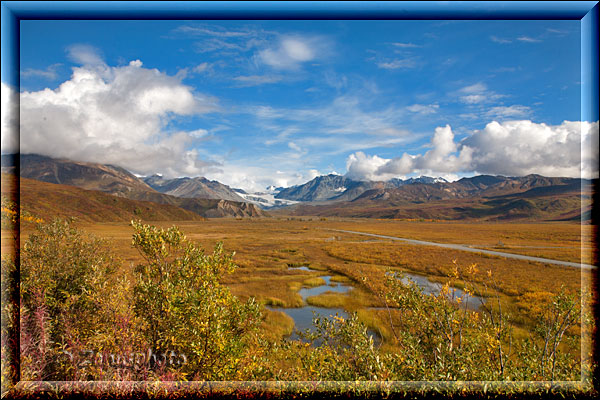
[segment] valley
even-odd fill
[[[527,311],[536,305],[532,301],[537,293],[557,293],[563,286],[573,291],[581,287],[582,277],[591,278],[591,271],[550,264],[466,252],[456,249],[435,248],[368,237],[340,231],[345,230],[380,232],[422,238],[433,232],[430,239],[482,246],[492,246],[501,240],[517,254],[520,250],[514,245],[537,246],[538,255],[578,262],[580,249],[592,249],[593,243],[590,236],[582,236],[579,225],[568,223],[523,224],[489,223],[470,224],[348,219],[308,218],[212,219],[201,221],[157,221],[152,223],[165,228],[176,225],[193,241],[208,251],[220,240],[227,251],[235,251],[234,263],[239,267],[223,281],[235,295],[243,299],[254,297],[265,306],[265,329],[273,335],[288,336],[293,333],[294,323],[285,310],[311,306],[304,311],[319,310],[323,317],[339,311],[357,312],[362,322],[385,339],[390,335],[385,316],[385,303],[376,294],[383,289],[386,270],[404,272],[442,284],[448,280],[456,266],[466,270],[472,263],[477,265],[479,273],[471,278],[488,298],[499,296],[503,308],[512,314],[525,333],[531,322]],[[107,238],[122,259],[121,273],[134,279],[133,266],[142,261],[137,251],[131,247],[132,228],[125,222],[100,223],[96,222],[80,222],[77,226],[100,237]],[[319,296],[303,298],[303,290],[324,285]],[[488,270],[495,276],[496,288],[485,288]],[[24,241],[29,231],[25,229],[22,233]],[[342,285],[348,286],[349,290],[339,291]],[[329,275],[328,283],[319,280]],[[457,289],[466,283],[458,281]]]
[[[526,341],[538,322],[540,306],[561,293],[590,293],[598,260],[596,242],[597,226],[591,223],[592,192],[591,181],[533,176],[514,178],[481,176],[453,182],[425,178],[408,181],[354,183],[340,176],[318,177],[303,187],[271,188],[255,195],[200,177],[167,180],[158,175],[141,178],[115,166],[27,156],[22,158],[20,182],[17,190],[14,172],[3,165],[2,181],[3,209],[2,254],[12,254],[11,229],[6,219],[15,214],[9,199],[17,199],[21,210],[20,243],[26,243],[39,224],[74,217],[73,226],[102,239],[117,256],[116,275],[133,283],[139,276],[138,266],[149,260],[132,243],[132,220],[166,229],[175,226],[194,244],[208,253],[221,242],[226,253],[233,253],[234,272],[221,276],[221,283],[238,299],[244,302],[255,299],[261,309],[260,336],[270,343],[305,343],[319,330],[313,326],[313,318],[322,317],[333,325],[355,317],[380,354],[393,355],[403,351],[396,330],[404,317],[401,304],[389,297],[391,277],[431,298],[445,298],[454,310],[475,321],[486,315],[510,315],[511,340]],[[564,333],[575,347],[560,344],[571,360],[577,360],[582,326],[576,323]],[[320,349],[322,338],[311,343]]]

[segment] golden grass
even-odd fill
[[[309,278],[303,281],[303,285],[307,287],[316,287],[321,286],[326,284],[325,280],[322,278],[317,277],[313,278]]]
[[[306,298],[306,303],[310,305],[318,307],[333,308],[344,308],[347,302],[347,296],[343,294],[332,292],[326,292],[319,295]]]

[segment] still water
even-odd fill
[[[412,281],[420,288],[423,293],[430,295],[435,295],[439,294],[442,284],[430,281],[426,277],[414,274],[404,273],[401,280],[405,285]],[[468,295],[462,290],[458,288],[450,288],[450,299],[452,299],[452,294],[455,297],[461,297],[463,301],[461,303],[461,308],[465,307],[469,310],[474,311],[478,311],[482,303],[483,298],[473,295]]]
[[[308,330],[314,333],[313,318],[320,317],[331,319],[336,315],[345,319],[349,318],[349,313],[341,308],[326,308],[307,305],[299,308],[280,308],[267,306],[266,308],[275,311],[282,311],[289,315],[294,321],[295,325],[295,330],[289,337],[290,340],[303,340],[297,333],[299,331],[303,332]],[[315,296],[328,292],[341,293],[348,293],[352,288],[352,286],[343,284],[334,284],[331,287],[331,276],[320,276],[326,283],[320,286],[300,289],[299,293],[305,302],[308,297]],[[411,280],[426,294],[432,295],[437,295],[443,285],[431,281],[425,277],[414,274],[403,273],[402,282],[406,284]],[[470,295],[467,302],[465,297],[460,306],[476,312],[481,304],[480,297]],[[381,338],[375,331],[369,330],[368,334],[372,336],[376,345],[381,342]],[[456,288],[452,288],[455,297],[462,297],[466,294],[460,289]],[[290,266],[289,270],[315,271],[305,266],[294,268]]]

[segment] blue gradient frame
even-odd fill
[[[108,19],[121,20],[145,19],[216,20],[221,19],[276,20],[449,20],[581,20],[581,120],[593,122],[599,120],[598,57],[598,1],[520,2],[388,2],[378,1],[370,2],[354,1],[332,2],[299,1],[285,2],[265,1],[243,2],[185,2],[181,1],[133,2],[127,1],[105,2],[98,1],[82,2],[30,2],[6,1],[1,3],[1,80],[15,88],[19,88],[19,41],[21,20],[73,20],[77,19],[90,20]],[[241,389],[267,392],[273,390],[284,393],[289,386],[278,386],[277,382],[254,382],[254,386],[240,381],[236,387]],[[427,382],[398,382],[396,390],[412,391],[428,384]],[[227,382],[214,382],[201,386],[201,390],[217,390],[230,388]],[[111,389],[106,382],[97,384],[83,383],[73,389]],[[334,382],[324,382],[314,391],[321,392],[339,390],[340,386]],[[437,383],[436,390],[458,389],[453,382]],[[477,391],[483,389],[483,383],[465,383],[464,388]],[[48,382],[40,384],[39,389],[47,388],[56,390],[57,383]],[[515,388],[514,382],[498,382],[497,388]],[[134,390],[145,390],[144,383],[134,383]],[[377,390],[382,390],[390,387],[383,384],[368,387]],[[535,386],[543,390],[545,382],[531,382]],[[298,382],[299,387],[316,388],[311,384]],[[345,386],[346,390],[356,386]],[[486,383],[491,390],[495,387]]]

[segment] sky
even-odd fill
[[[598,148],[598,121],[580,121],[580,21],[547,21],[62,21],[22,20],[20,28],[20,89],[2,83],[2,104],[20,92],[20,152],[119,165],[138,175],[161,174],[166,177],[201,176],[250,191],[260,191],[270,185],[285,187],[303,183],[319,175],[335,173],[361,180],[383,180],[428,175],[452,180],[479,174],[518,176],[535,173],[547,176],[598,177],[598,152],[582,152],[582,148]],[[13,121],[10,107],[2,107],[2,129],[9,129]],[[3,135],[2,152],[8,152],[17,146]]]

